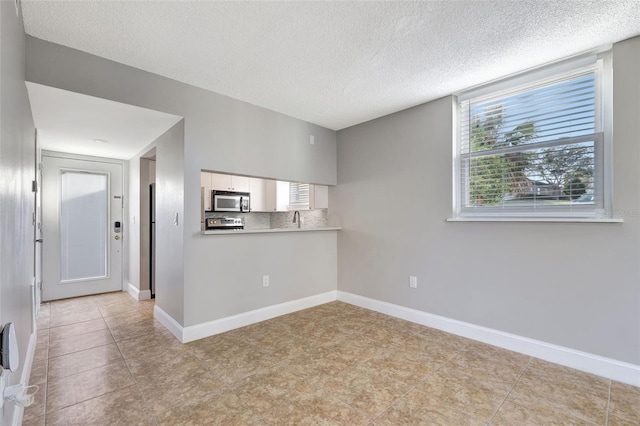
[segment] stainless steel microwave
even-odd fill
[[[250,194],[245,192],[222,191],[216,190],[212,190],[212,211],[217,212],[250,212]]]

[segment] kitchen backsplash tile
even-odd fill
[[[244,218],[244,225],[245,229],[294,228],[296,228],[298,225],[292,222],[294,211],[288,212],[258,213],[215,213],[207,212],[204,217],[239,217]],[[318,209],[316,210],[300,210],[300,215],[302,219],[302,228],[311,228],[326,227],[328,222],[327,217],[327,209]]]
[[[244,219],[244,225],[245,229],[270,229],[270,213],[211,213],[209,212],[205,214],[205,217],[240,217]]]
[[[316,210],[300,210],[300,215],[302,219],[302,228],[310,228],[327,227],[327,209],[318,209]],[[298,227],[298,223],[293,223],[293,216],[294,212],[290,211],[291,212],[278,212],[270,213],[271,217],[271,228],[294,228]]]
[[[238,216],[244,218],[245,226],[246,229],[266,229],[270,228],[270,213],[243,213]]]

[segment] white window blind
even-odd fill
[[[305,183],[297,183],[291,182],[289,185],[289,209],[309,209],[309,195],[310,185]]]
[[[601,98],[599,66],[595,59],[590,66],[559,75],[507,88],[502,83],[500,89],[489,93],[484,87],[481,96],[463,98],[459,103],[460,119],[460,131],[456,182],[458,194],[458,216],[488,215],[523,216],[565,216],[588,217],[603,209],[604,137],[601,120]]]

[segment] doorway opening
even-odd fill
[[[140,291],[149,290],[149,298],[155,298],[156,291],[155,284],[155,246],[156,239],[155,226],[156,164],[156,149],[153,148],[140,157],[140,257]]]

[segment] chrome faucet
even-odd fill
[[[301,222],[300,215],[299,211],[295,210],[293,216],[293,223],[297,223],[299,229],[300,227],[301,229]],[[297,216],[297,220],[296,218]]]

